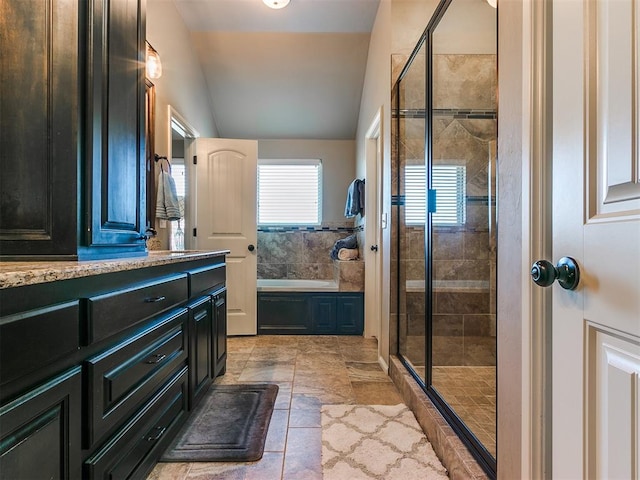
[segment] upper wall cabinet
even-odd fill
[[[5,0],[0,3],[0,36],[8,46],[0,57],[0,255],[4,259],[68,259],[143,254],[146,249],[142,234],[145,229],[144,110],[145,0],[50,0],[46,2],[31,0]]]
[[[79,2],[56,0],[46,2],[31,0],[6,0],[0,3],[0,36],[3,45],[0,63],[0,255],[74,255],[78,230],[77,214],[78,126],[79,117],[78,50]]]
[[[88,31],[87,119],[85,144],[87,165],[87,212],[91,218],[87,220],[86,245],[93,247],[107,247],[114,244],[134,246],[139,243],[139,237],[145,226],[146,208],[145,204],[144,107],[145,85],[144,81],[145,43],[144,0],[90,0],[88,10]]]

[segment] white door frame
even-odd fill
[[[377,111],[365,135],[366,184],[365,195],[365,234],[364,257],[368,260],[365,264],[365,337],[376,337],[378,341],[378,360],[384,370],[388,372],[388,366],[383,358],[381,346],[382,294],[381,282],[382,274],[382,261],[383,257],[381,231],[382,215],[382,189],[383,137],[383,128],[382,124],[383,112],[382,105]],[[378,250],[374,253],[370,249],[372,245],[376,245]]]
[[[501,1],[498,11],[499,46],[498,61],[500,101],[499,111],[498,164],[498,300],[497,306],[498,330],[498,375],[497,470],[499,479],[525,479],[548,478],[550,471],[551,447],[550,440],[550,350],[546,344],[551,317],[550,292],[533,285],[529,278],[530,266],[535,259],[551,257],[550,168],[550,109],[547,89],[550,85],[550,15],[545,1],[525,0],[521,2]]]
[[[172,142],[172,121],[174,121],[184,130],[184,155],[186,182],[186,188],[184,204],[184,240],[185,250],[192,249],[192,236],[186,233],[192,231],[195,212],[195,175],[193,169],[194,165],[192,159],[191,145],[194,139],[200,136],[196,129],[172,106],[168,104],[167,109],[167,143],[166,152],[169,159],[173,159]],[[171,245],[170,238],[169,245]],[[170,229],[168,229],[170,235]]]

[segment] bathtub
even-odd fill
[[[340,292],[336,281],[326,280],[262,279],[258,279],[257,308],[258,334],[311,335],[362,335],[364,323],[364,292]]]
[[[296,279],[257,279],[257,290],[260,292],[336,292],[339,290],[338,285],[334,280],[318,280]]]

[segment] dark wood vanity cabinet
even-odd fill
[[[81,478],[81,419],[79,414],[81,410],[81,367],[74,367],[50,379],[35,386],[9,403],[0,406],[0,479],[24,479],[53,478],[58,479]]]
[[[223,287],[212,294],[213,310],[213,317],[214,319],[212,333],[213,336],[212,341],[213,350],[212,359],[212,370],[214,378],[225,373],[226,369],[227,347],[227,315],[226,292],[226,288]]]
[[[189,354],[189,373],[190,409],[193,409],[207,390],[212,376],[211,362],[212,354],[212,328],[213,322],[211,300],[209,296],[204,296],[189,306],[190,351]]]
[[[141,235],[145,230],[145,140],[144,136],[145,54],[145,0],[54,0],[44,1],[4,0],[0,9],[0,38],[12,48],[4,48],[0,61],[0,211],[0,259],[66,259],[108,257],[145,252],[145,242]]]
[[[211,380],[216,377],[225,373],[226,367],[227,322],[226,307],[226,290],[223,285],[218,285],[214,292],[201,298],[189,305],[190,353],[189,371],[190,375],[190,408],[195,407],[207,390]]]
[[[88,478],[145,478],[215,377],[225,372],[226,345],[225,259],[221,256],[146,267],[0,290],[0,478]]]

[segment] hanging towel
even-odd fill
[[[352,249],[348,248],[341,248],[338,252],[338,259],[343,261],[350,260],[354,260],[358,259],[358,249],[356,248]]]
[[[178,220],[182,217],[179,200],[176,191],[175,181],[174,180],[169,173],[162,170],[159,175],[158,180],[156,211],[156,218],[170,220]]]
[[[345,209],[345,217],[350,218],[354,217],[358,214],[362,213],[364,205],[364,182],[359,179],[355,179],[348,188]]]

